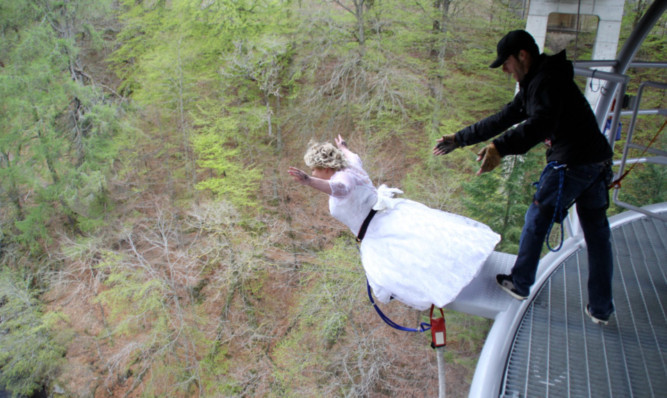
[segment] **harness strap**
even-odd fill
[[[550,162],[547,166],[547,168],[551,168],[559,173],[559,179],[558,194],[555,207],[554,208],[554,212],[545,237],[545,241],[548,249],[553,252],[559,251],[562,247],[564,239],[564,228],[561,220],[560,227],[560,242],[557,248],[552,248],[549,242],[549,237],[551,233],[552,229],[557,217],[560,213],[562,205],[561,200],[562,192],[564,184],[565,173],[567,165],[565,164],[559,165],[555,162]]]
[[[365,219],[364,220],[361,226],[356,239],[357,243],[361,243],[365,235],[367,229],[372,219],[377,212],[376,210],[372,209],[371,209],[369,213]]]

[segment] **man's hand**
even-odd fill
[[[481,161],[481,166],[476,175],[479,175],[485,172],[488,172],[494,169],[500,164],[501,158],[500,154],[493,143],[490,143],[481,150],[478,154],[477,161]]]
[[[456,140],[454,133],[450,135],[446,135],[441,138],[437,140],[436,146],[433,149],[433,154],[437,156],[439,155],[443,155],[447,154],[451,152],[455,149],[459,147],[459,145]]]

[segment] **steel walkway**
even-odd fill
[[[607,326],[595,325],[583,312],[588,299],[586,285],[588,273],[585,243],[582,238],[569,239],[561,251],[547,255],[541,261],[534,290],[527,301],[521,302],[510,298],[494,284],[495,273],[510,271],[515,256],[494,252],[479,275],[448,308],[494,319],[494,323],[480,357],[470,393],[472,397],[663,397],[667,389],[667,312],[667,270],[667,222],[634,212],[628,212],[611,218],[614,259],[613,288],[616,312]],[[651,211],[667,214],[667,204],[650,206]]]

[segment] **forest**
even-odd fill
[[[354,235],[329,215],[326,194],[314,194],[289,178],[288,166],[306,169],[302,157],[309,141],[331,141],[340,133],[360,156],[375,185],[399,186],[409,199],[484,222],[503,236],[496,250],[516,254],[523,216],[544,163],[544,148],[538,146],[525,155],[506,157],[496,171],[477,177],[476,146],[435,158],[430,151],[436,140],[500,109],[514,95],[515,81],[489,66],[499,38],[509,30],[525,27],[525,1],[505,0],[0,0],[0,349],[0,389],[15,397],[44,393],[54,397],[208,397],[253,396],[279,397],[434,396],[438,389],[436,358],[428,334],[399,332],[385,325],[370,305]],[[447,393],[453,397],[465,397],[491,320],[447,310]],[[624,200],[640,206],[667,200],[665,169],[646,164],[637,167],[624,182]],[[591,32],[553,36],[544,51],[551,54],[564,48],[573,60],[591,59]],[[667,44],[667,19],[664,15],[635,58],[644,61],[664,61]],[[382,308],[398,323],[416,325],[428,315],[394,301]],[[620,42],[627,37],[651,1],[627,1]],[[635,139],[647,143],[661,126],[655,118],[641,117]],[[635,71],[628,92],[636,92],[640,79],[664,79],[664,71]],[[649,108],[665,108],[665,92],[650,92],[643,100]],[[665,134],[654,145],[666,147]],[[609,216],[624,211],[612,205]],[[619,157],[624,137],[615,146]]]

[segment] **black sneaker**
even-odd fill
[[[587,304],[585,308],[585,312],[595,324],[603,325],[603,326],[608,324],[611,314],[605,318],[594,315],[591,313],[589,304]]]
[[[521,300],[525,300],[528,296],[521,295],[514,286],[513,280],[511,275],[501,274],[496,274],[496,280],[499,286],[505,291],[509,294],[516,299]]]

